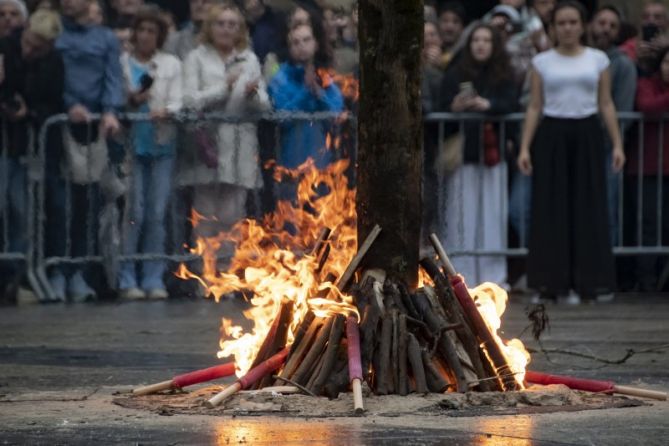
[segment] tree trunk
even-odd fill
[[[364,240],[376,223],[382,227],[382,232],[365,259],[365,268],[381,268],[405,281],[412,289],[417,285],[421,209],[422,118],[420,97],[421,53],[423,35],[423,0],[360,0],[359,5],[360,76],[361,80],[358,125],[358,139],[359,143],[357,183],[358,240]]]

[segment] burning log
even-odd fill
[[[336,360],[337,351],[342,335],[344,328],[344,316],[342,315],[335,316],[333,325],[327,342],[327,346],[324,354],[322,358],[322,364],[321,368],[318,372],[312,386],[308,386],[312,391],[319,392],[331,373]]]
[[[617,385],[612,381],[603,381],[599,380],[583,379],[567,376],[553,375],[530,371],[526,371],[525,376],[525,381],[532,383],[545,385],[554,384],[562,384],[572,389],[600,393],[615,393],[659,400],[667,400],[667,393],[663,392],[626,386],[621,386]]]
[[[284,348],[283,350],[250,370],[242,377],[206,402],[206,405],[211,408],[217,406],[231,396],[243,389],[246,389],[281,366],[285,361],[288,354],[288,349]]]
[[[289,327],[292,319],[293,309],[293,301],[284,300],[281,304],[278,315],[276,317],[251,367],[252,368],[256,367],[263,361],[274,355],[283,349],[286,345]],[[256,384],[253,388],[264,387],[271,385],[271,377],[267,376],[261,381]]]
[[[361,365],[361,358],[359,334],[359,330],[358,323],[355,317],[349,316],[346,320],[346,326],[348,362],[348,371],[354,398],[354,409],[356,413],[362,413],[364,410],[362,392],[362,381],[363,377]]]
[[[344,272],[339,278],[336,283],[337,288],[343,292],[346,291],[349,286],[354,274],[360,265],[363,258],[369,250],[380,233],[382,229],[379,225],[375,225],[363,243],[359,248],[358,251],[349,264]]]
[[[462,393],[468,390],[468,382],[455,347],[452,341],[446,334],[445,330],[447,325],[445,321],[441,319],[427,298],[424,294],[417,294],[415,301],[416,306],[423,316],[423,318],[428,326],[434,334],[437,348],[456,378],[456,385],[457,391]]]
[[[309,372],[315,368],[326,343],[333,325],[334,319],[333,317],[329,317],[324,325],[321,327],[315,340],[308,352],[298,367],[291,379],[296,382],[303,385],[307,384],[308,380],[310,376]]]
[[[178,375],[169,380],[154,384],[137,388],[132,390],[132,394],[138,396],[154,393],[165,390],[179,389],[200,383],[211,381],[216,379],[233,375],[235,371],[234,363],[227,363],[221,365],[194,371],[184,374]]]
[[[284,378],[290,378],[298,367],[311,344],[312,340],[316,335],[322,324],[322,319],[318,318],[319,319],[314,318],[309,326],[307,331],[294,351],[290,351],[290,357],[286,365],[278,376]],[[291,348],[291,349],[296,346],[295,342]]]
[[[474,301],[471,297],[462,277],[457,274],[444,249],[435,234],[431,234],[430,239],[441,260],[449,279],[455,295],[476,335],[490,359],[495,371],[500,380],[504,390],[518,390],[520,387],[512,373],[508,362],[495,338],[493,336],[488,326],[478,310]]]
[[[456,331],[457,335],[470,359],[475,372],[478,377],[498,376],[492,369],[486,369],[484,364],[490,364],[481,351],[480,344],[465,317],[457,299],[454,298],[450,291],[448,282],[434,262],[428,258],[423,258],[420,263],[427,274],[433,279],[435,286],[435,290],[440,301],[442,307],[450,322],[462,325]],[[502,390],[501,384],[497,380],[493,381],[486,380],[479,383],[480,388],[485,391],[494,390]]]
[[[442,393],[446,391],[451,385],[444,377],[439,369],[435,364],[433,359],[425,349],[422,353],[423,364],[426,372],[426,380],[428,388],[431,392]]]
[[[417,393],[427,393],[428,391],[420,346],[417,340],[410,332],[407,336],[408,352],[408,356],[415,382],[415,389]]]

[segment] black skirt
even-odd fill
[[[603,131],[599,119],[595,116],[581,119],[566,119],[545,117],[539,125],[531,150],[533,167],[531,217],[528,264],[528,285],[535,290],[552,294],[567,293],[571,288],[581,295],[591,295],[613,291],[615,287],[614,261],[609,238]]]

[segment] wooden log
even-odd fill
[[[313,388],[314,383],[321,371],[323,367],[325,359],[325,355],[323,353],[319,358],[312,368],[308,373],[308,380],[305,387],[315,394]]]
[[[299,344],[296,349],[290,356],[285,366],[279,375],[281,378],[290,378],[301,363],[311,346],[312,342],[323,323],[322,318],[314,318],[311,323],[306,333]]]
[[[371,386],[371,377],[367,376],[370,368],[369,366],[373,361],[378,338],[377,334],[379,331],[378,327],[382,314],[381,308],[379,307],[375,297],[372,295],[369,304],[362,313],[362,319],[360,323],[361,348],[362,366],[367,381]],[[378,370],[375,366],[373,370]]]
[[[343,315],[338,315],[334,317],[334,323],[327,342],[327,346],[323,357],[323,361],[321,369],[317,374],[312,386],[308,386],[309,389],[316,393],[320,394],[324,385],[332,371],[335,362],[338,349],[341,339],[345,323],[345,319]]]
[[[331,229],[326,227],[322,229],[320,234],[312,251],[312,255],[317,256],[317,266],[314,272],[317,278],[318,278],[322,269],[326,262],[330,252],[330,244],[327,242],[331,234]]]
[[[461,362],[451,338],[447,336],[444,330],[446,323],[433,308],[428,298],[422,293],[417,293],[415,301],[416,306],[423,316],[423,319],[433,332],[433,336],[436,336],[437,347],[442,357],[456,378],[456,391],[463,393],[469,390],[467,378],[463,370]]]
[[[405,285],[400,282],[397,284],[400,294],[400,296],[409,316],[416,319],[420,319],[420,315],[416,308],[414,303],[412,294],[408,290]]]
[[[483,318],[470,294],[462,277],[456,273],[449,259],[440,243],[436,237],[431,237],[432,243],[439,247],[439,255],[443,262],[449,276],[450,284],[456,299],[468,322],[472,330],[484,348],[497,376],[499,377],[503,390],[519,390],[520,386],[513,375],[505,355],[490,329]],[[444,276],[439,271],[434,271],[435,276],[441,276],[441,281],[445,280]]]
[[[396,284],[391,281],[386,281],[383,288],[384,295],[390,298],[389,300],[392,302],[392,306],[398,309],[401,313],[405,314],[409,314],[409,312],[401,298],[400,292]]]
[[[281,302],[279,310],[252,364],[251,369],[257,366],[262,362],[272,356],[285,347],[286,340],[288,329],[292,316],[293,302],[285,299]]]
[[[364,410],[362,391],[362,379],[363,377],[361,359],[359,325],[355,316],[348,316],[346,319],[346,328],[347,350],[349,377],[353,394],[354,410],[355,414],[361,414]]]
[[[382,230],[379,225],[375,225],[359,248],[357,252],[335,284],[341,292],[345,292],[349,286],[354,275],[364,257],[367,253]]]
[[[484,369],[477,370],[474,365],[475,361],[471,359],[468,353],[455,333],[451,331],[442,334],[449,338],[454,347],[461,364],[464,377],[464,382],[467,383],[467,387],[464,391],[468,390],[472,387],[472,383],[479,383],[481,375]],[[446,321],[446,315],[436,294],[432,288],[426,285],[423,290],[425,295],[428,299],[433,309]],[[455,324],[453,327],[457,329],[461,328],[461,324]]]
[[[391,391],[392,377],[391,364],[390,360],[392,339],[392,329],[393,327],[391,315],[387,314],[382,319],[378,353],[378,365],[375,363],[375,372],[377,377],[376,384],[376,393],[380,395],[386,395]]]
[[[273,334],[265,359],[269,358],[286,347],[288,333],[293,316],[293,309],[294,305],[293,301],[284,300],[282,303],[276,320],[278,321],[277,327]],[[252,389],[255,389],[270,386],[274,381],[271,375],[267,375],[253,385]],[[257,356],[253,364],[252,368],[259,364]]]
[[[333,373],[331,373],[323,389],[325,396],[331,399],[337,398],[340,392],[345,392],[349,387],[350,382],[349,373],[349,365],[347,348],[348,344],[346,339],[342,339],[338,349],[336,362],[333,368]]]
[[[429,353],[423,349],[421,353],[426,374],[426,380],[428,388],[431,392],[440,393],[447,391],[450,386],[450,384],[442,374],[437,366],[434,362],[434,359],[430,357]]]
[[[456,333],[469,357],[475,370],[477,375],[481,378],[486,378],[490,376],[484,367],[481,357],[480,343],[474,333],[473,328],[469,324],[458,301],[451,293],[449,284],[432,259],[424,258],[421,261],[421,265],[432,279],[435,285],[434,289],[441,305],[445,312],[450,322],[462,324],[461,328],[457,329]],[[478,386],[483,390],[502,390],[500,384],[495,381],[482,381]]]
[[[392,378],[392,391],[389,393],[399,393],[399,313],[397,309],[395,309],[391,312],[392,328],[391,367],[391,371],[390,375]]]
[[[326,343],[330,333],[334,319],[333,317],[329,317],[326,322],[321,328],[314,342],[295,372],[290,378],[294,381],[302,385],[306,384],[309,378],[308,374],[323,352]]]
[[[403,396],[407,395],[409,392],[409,388],[407,364],[408,357],[407,348],[407,337],[408,333],[407,326],[407,316],[402,313],[399,317],[399,325],[398,368],[398,393]]]
[[[302,340],[315,318],[315,316],[310,309],[305,315],[299,325],[295,333],[294,339],[293,343],[290,348],[289,358],[293,355],[295,351],[301,344]]]
[[[407,339],[407,346],[408,356],[412,371],[415,383],[415,389],[417,393],[427,393],[428,391],[420,346],[414,335],[408,332]]]

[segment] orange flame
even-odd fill
[[[282,299],[292,300],[294,310],[287,343],[292,343],[298,325],[308,310],[312,310],[316,316],[325,317],[335,314],[358,314],[352,298],[341,293],[330,282],[320,283],[329,274],[339,278],[357,249],[357,238],[355,204],[355,191],[348,188],[345,172],[349,164],[347,160],[338,161],[319,172],[311,159],[292,171],[278,166],[275,175],[277,179],[288,178],[297,182],[297,206],[288,201],[278,202],[276,211],[265,216],[262,222],[246,219],[235,224],[231,230],[206,239],[198,239],[191,251],[203,259],[203,270],[198,275],[181,264],[176,275],[183,279],[195,279],[218,301],[227,294],[238,291],[251,294],[251,308],[243,314],[253,325],[252,331],[247,331],[223,318],[219,357],[234,356],[238,377],[248,371],[279,310]],[[329,239],[330,255],[322,270],[317,274],[318,259],[310,252],[325,226],[333,230]],[[220,272],[218,254],[223,242],[234,242],[236,251],[226,272]],[[329,288],[328,297],[317,298],[318,291]],[[203,221],[204,217],[193,212],[193,222]],[[330,192],[322,197],[316,192],[323,187]]]
[[[502,340],[498,333],[501,326],[501,317],[505,311],[508,298],[507,292],[499,286],[490,282],[486,282],[474,288],[469,290],[470,295],[475,301],[479,311],[488,326],[506,358],[510,368],[521,388],[524,388],[524,379],[526,367],[530,360],[530,354],[519,339],[512,339],[506,342]]]
[[[359,98],[359,81],[352,75],[346,75],[338,73],[333,69],[317,68],[317,74],[321,80],[321,84],[325,89],[333,83],[335,83],[338,87],[343,95],[348,101],[357,102]]]

